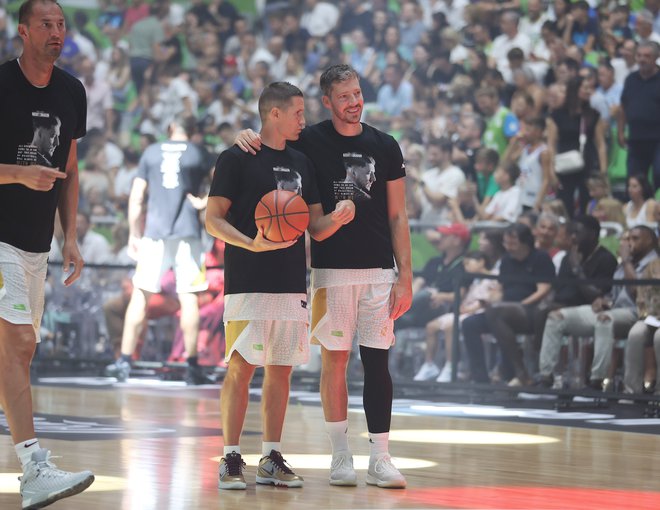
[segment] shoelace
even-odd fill
[[[50,478],[66,476],[68,473],[65,472],[59,469],[54,463],[50,462],[50,459],[61,458],[61,456],[52,456],[48,455],[46,459],[35,463],[34,469],[39,477],[44,469],[45,468],[49,468],[48,472]],[[19,476],[17,480],[22,481],[22,476]]]
[[[277,468],[286,474],[294,474],[292,470],[288,467],[285,460],[279,452],[272,450],[268,457],[270,458]]]
[[[391,456],[385,455],[376,461],[374,469],[377,473],[394,472],[396,469],[391,461]]]
[[[238,476],[242,474],[242,470],[245,464],[240,455],[236,453],[229,453],[225,458],[225,462],[227,466],[227,471],[230,476]]]
[[[347,458],[343,456],[337,456],[332,462],[331,469],[337,469],[341,468],[345,466],[351,466],[352,468],[352,462]]]

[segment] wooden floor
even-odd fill
[[[328,486],[329,444],[323,428],[322,409],[317,405],[292,404],[288,411],[283,444],[283,455],[306,480],[303,489],[285,489],[254,485],[255,465],[261,447],[259,402],[250,402],[241,449],[248,459],[247,491],[218,491],[217,486],[217,464],[222,450],[216,389],[152,388],[136,384],[99,389],[38,386],[34,391],[41,443],[60,456],[58,466],[68,469],[90,469],[98,476],[94,485],[84,494],[55,503],[51,508],[72,510],[307,509],[403,509],[407,508],[524,509],[530,510],[627,508],[660,509],[660,436],[498,421],[417,415],[393,417],[391,451],[408,482],[407,490],[387,490],[364,485],[368,444],[364,436],[366,425],[362,412],[350,412],[350,441],[356,457],[359,485],[353,489]],[[17,463],[9,436],[0,437],[0,510],[19,508]]]

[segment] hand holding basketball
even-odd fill
[[[278,243],[286,241],[294,241],[303,235],[309,224],[309,209],[303,198],[299,195],[291,191],[281,190],[273,190],[261,198],[255,209],[255,221],[257,228],[267,240]]]
[[[261,229],[258,229],[257,233],[251,244],[250,250],[256,252],[261,252],[270,251],[287,248],[295,244],[298,240],[293,240],[281,242],[274,242],[267,239],[263,235]]]

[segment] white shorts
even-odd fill
[[[352,350],[353,337],[357,334],[358,345],[380,349],[388,349],[394,344],[393,321],[389,315],[389,302],[392,283],[379,283],[325,287],[312,289],[312,314],[311,343],[320,344],[328,350]]]
[[[161,291],[161,280],[163,276],[170,268],[174,268],[176,283],[176,292],[180,294],[204,291],[208,288],[205,271],[204,260],[204,254],[202,247],[201,240],[193,238],[158,240],[147,238],[141,238],[138,250],[138,258],[133,283],[138,288],[148,292],[157,293]]]
[[[40,328],[44,307],[44,293],[47,270],[48,253],[33,253],[24,251],[5,243],[0,243],[0,285],[0,318],[14,324],[31,324],[34,328],[37,342],[40,341]]]
[[[225,323],[226,352],[225,359],[228,363],[232,354],[236,351],[249,363],[256,366],[276,365],[289,366],[297,366],[308,362],[309,352],[308,324],[302,321],[268,320],[232,320]]]

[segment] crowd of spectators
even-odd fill
[[[165,138],[169,121],[183,117],[195,120],[193,139],[213,156],[230,146],[240,128],[260,129],[256,100],[265,84],[283,79],[304,90],[308,125],[327,118],[319,86],[320,72],[330,64],[347,63],[359,71],[365,103],[364,120],[398,139],[407,164],[407,208],[412,227],[416,270],[414,308],[397,322],[397,329],[423,328],[428,346],[416,379],[449,379],[454,272],[519,274],[605,278],[654,274],[660,204],[655,199],[660,181],[660,77],[656,63],[660,54],[660,1],[456,0],[231,1],[227,0],[99,0],[93,9],[66,7],[68,35],[58,64],[82,80],[88,94],[87,136],[79,143],[81,204],[79,239],[86,263],[128,264],[126,216],[131,184],[144,148]],[[466,348],[459,375],[483,382],[498,379],[514,384],[556,384],[563,360],[558,353],[567,336],[594,337],[594,363],[584,382],[598,388],[610,384],[616,366],[610,360],[617,340],[625,340],[632,326],[630,349],[625,351],[625,387],[633,392],[654,387],[653,339],[657,324],[646,318],[660,316],[653,289],[591,284],[563,286],[549,282],[484,284],[466,282],[461,313]],[[15,1],[0,7],[0,61],[15,58],[21,51],[15,20]],[[93,288],[115,288],[114,316],[128,272],[96,271]],[[519,334],[531,335],[532,364],[522,362]],[[110,341],[95,347],[99,353],[118,348]],[[572,319],[573,306],[593,314]],[[207,299],[212,303],[221,293],[221,283]],[[56,233],[51,258],[57,259],[58,238]],[[102,317],[101,333],[110,335]]]

